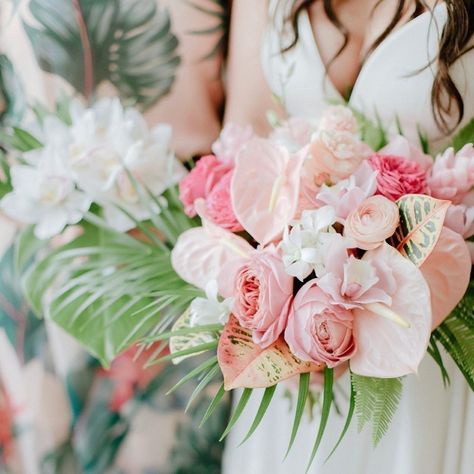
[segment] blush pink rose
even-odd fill
[[[200,198],[206,198],[215,186],[233,167],[220,161],[213,155],[209,155],[201,158],[196,165],[187,176],[182,179],[179,184],[180,199],[185,207],[185,213],[192,218],[196,215],[196,210],[194,205],[196,200]]]
[[[274,130],[270,136],[271,140],[288,148],[290,151],[295,152],[302,148],[310,143],[312,135],[316,132],[317,128],[316,124],[312,120],[301,117],[291,117],[281,125]]]
[[[438,156],[435,160],[431,175],[428,179],[428,185],[432,196],[439,199],[450,200],[455,204],[459,204],[470,190],[474,187],[474,147],[471,143],[462,148],[459,152],[455,153],[453,148],[447,149],[443,154]]]
[[[358,123],[351,109],[342,105],[335,105],[327,108],[322,117],[319,125],[320,129],[344,131],[354,134],[358,134]]]
[[[331,303],[330,299],[317,285],[316,280],[312,280],[304,285],[299,291],[294,300],[285,333],[285,339],[293,353],[302,360],[325,364],[331,368],[335,367],[348,360],[355,354],[357,346],[353,334],[353,312]]]
[[[235,298],[234,313],[241,326],[252,331],[254,342],[263,348],[267,347],[276,341],[285,328],[293,295],[293,278],[286,273],[282,260],[273,247],[263,250],[258,250],[239,268],[234,281],[234,294]]]
[[[233,209],[231,195],[231,183],[233,172],[232,170],[226,174],[212,190],[206,200],[206,204],[207,216],[215,223],[223,228],[232,232],[238,232],[244,230],[242,226],[237,219]]]
[[[364,201],[353,211],[349,214],[345,222],[344,231],[344,236],[351,238],[356,242],[358,248],[365,250],[369,250],[374,249],[382,244],[387,239],[393,235],[399,224],[399,210],[397,205],[392,201],[381,195],[377,195],[368,198]]]
[[[251,126],[244,127],[237,124],[229,123],[223,129],[217,141],[212,146],[213,153],[223,162],[232,164],[240,150],[255,136]]]
[[[310,158],[305,165],[307,172],[314,176],[325,175],[337,180],[349,177],[359,166],[362,162],[370,156],[372,150],[355,135],[347,131],[332,130],[321,129],[318,133],[314,135],[313,140],[309,148]]]
[[[421,165],[400,156],[390,155],[375,154],[369,159],[369,163],[374,170],[378,171],[377,180],[377,194],[380,194],[393,201],[394,201],[407,194],[427,194],[427,176]]]

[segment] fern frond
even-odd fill
[[[399,378],[385,379],[361,376],[351,373],[351,381],[355,395],[355,412],[358,418],[358,430],[361,431],[367,423],[372,422],[372,437],[374,445],[377,445],[387,431],[401,399],[402,389],[402,384]]]

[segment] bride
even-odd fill
[[[344,100],[373,120],[380,120],[389,133],[396,134],[399,127],[408,139],[418,143],[421,135],[428,140],[431,152],[446,147],[454,133],[474,116],[474,2],[470,0],[425,1],[421,0],[272,0],[268,1],[234,0],[229,65],[229,88],[226,115],[226,121],[252,125],[260,133],[268,133],[266,112],[277,108],[291,116],[318,117],[329,102]],[[474,397],[454,364],[446,354],[444,358],[450,372],[451,387],[443,388],[439,369],[431,359],[425,358],[418,375],[405,378],[403,398],[389,432],[375,450],[367,430],[359,435],[354,425],[333,457],[324,465],[324,459],[334,446],[346,418],[334,413],[315,462],[309,472],[332,474],[469,474],[474,466]],[[228,474],[303,473],[318,429],[317,410],[313,421],[306,421],[287,460],[283,462],[290,434],[292,419],[291,403],[281,390],[269,409],[260,428],[246,444],[238,446],[247,432],[260,401],[260,395],[253,396],[244,415],[228,439],[223,473]],[[348,387],[343,378],[335,393],[344,414],[347,409],[347,395],[342,387]]]

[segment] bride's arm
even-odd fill
[[[227,102],[226,102],[225,121],[237,123],[244,125],[251,124],[258,133],[265,134],[270,130],[266,117],[267,111],[276,109],[276,104],[272,99],[272,95],[263,73],[261,62],[261,48],[268,17],[268,2],[263,0],[233,0],[228,66]]]

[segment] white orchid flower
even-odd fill
[[[206,286],[206,298],[199,297],[194,299],[190,306],[190,323],[191,327],[212,324],[226,324],[232,311],[234,298],[228,298],[220,301],[218,295],[218,285],[216,280],[211,280]]]
[[[329,245],[331,244],[332,237],[335,232],[333,225],[336,221],[336,217],[334,208],[330,206],[325,206],[317,210],[303,212],[300,220],[293,223],[291,230],[286,229],[283,239],[280,245],[282,252],[282,257],[285,268],[288,274],[294,276],[302,281],[306,278],[314,271],[318,277],[324,273],[324,257]]]
[[[41,239],[50,238],[57,235],[69,224],[77,224],[91,205],[91,199],[84,193],[76,189],[73,178],[65,165],[61,150],[53,146],[48,146],[40,150],[35,151],[35,165],[14,165],[11,169],[13,191],[7,194],[2,200],[0,205],[2,210],[12,219],[29,224],[35,224],[35,235]],[[33,152],[29,152],[29,161],[33,163],[32,157]]]

